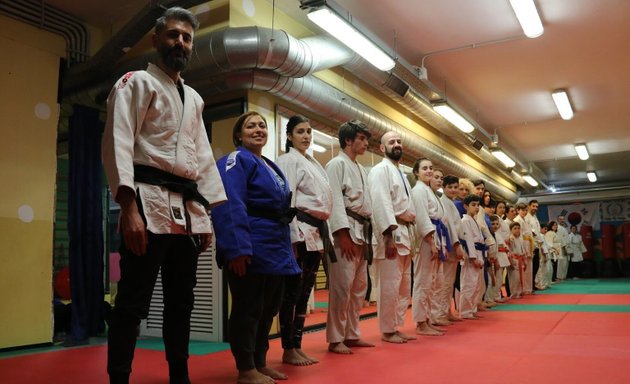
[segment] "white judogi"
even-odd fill
[[[585,246],[579,233],[569,233],[568,238],[567,252],[569,256],[570,262],[579,262],[583,261],[583,253],[587,251]]]
[[[433,242],[439,248],[444,242],[437,238],[436,226],[430,220],[441,220],[445,213],[444,209],[438,198],[429,186],[428,186],[421,181],[417,181],[412,191],[412,199],[417,212],[416,225],[417,234],[420,245],[418,252],[413,257],[414,266],[413,275],[414,283],[412,297],[412,309],[413,319],[416,324],[424,321],[431,320],[431,314],[432,284],[438,273],[440,263],[439,259],[432,260],[431,244],[425,237],[433,232]]]
[[[282,155],[275,162],[285,175],[289,184],[289,188],[293,193],[291,206],[303,211],[320,220],[328,220],[332,209],[332,192],[328,182],[328,177],[323,167],[309,154],[302,155],[297,149],[291,147],[288,152]],[[319,230],[315,227],[294,218],[290,226],[292,243],[305,242],[307,251],[323,251],[324,249]]]
[[[360,338],[359,323],[359,318],[367,288],[367,262],[363,256],[365,247],[369,240],[364,238],[362,222],[356,220],[346,214],[346,208],[364,217],[370,217],[372,213],[371,201],[369,191],[367,187],[367,174],[365,170],[358,162],[354,161],[341,150],[338,155],[327,164],[326,169],[333,198],[333,208],[328,222],[330,231],[333,234],[340,229],[347,228],[351,238],[355,245],[355,253],[359,256],[351,260],[346,259],[342,253],[337,240],[334,235],[337,263],[329,263],[329,305],[327,319],[326,336],[328,343],[338,343],[347,340],[356,340]]]
[[[486,292],[486,300],[496,301],[501,299],[501,288],[503,284],[505,269],[511,265],[508,256],[508,246],[502,230],[500,229],[494,233],[495,236],[497,261],[500,266],[494,268],[495,282],[494,286],[490,280]]]
[[[483,253],[475,248],[475,243],[484,243],[484,238],[477,222],[474,218],[467,214],[462,217],[462,228],[463,236],[461,239],[465,241],[468,249],[468,254],[461,271],[460,282],[461,282],[460,305],[460,313],[462,318],[471,318],[477,311],[477,306],[481,301],[484,291],[484,270],[474,265],[473,261],[477,259],[483,260]]]
[[[460,242],[459,238],[461,234],[461,220],[458,209],[453,202],[444,194],[439,198],[444,208],[445,214],[442,220],[448,229],[452,250],[447,256],[446,261],[441,263],[442,273],[442,282],[435,291],[434,298],[431,302],[431,313],[433,319],[444,319],[449,317],[451,306],[451,298],[453,297],[454,283],[456,279],[457,267],[459,261],[457,258],[455,248]]]
[[[376,282],[379,290],[377,302],[379,319],[379,326],[381,333],[393,333],[404,323],[404,314],[408,306],[411,286],[410,270],[411,260],[411,255],[415,247],[414,227],[413,223],[416,218],[416,213],[410,197],[411,187],[406,177],[390,159],[384,158],[381,162],[372,168],[368,177],[368,183],[373,206],[374,244],[374,257],[376,276]],[[397,227],[392,232],[398,255],[395,259],[386,259],[383,232],[391,227]]]
[[[569,233],[566,228],[558,223],[557,238],[560,244],[560,252],[558,256],[557,271],[556,275],[557,279],[562,280],[566,279],[567,274],[568,270],[568,257],[566,248],[568,244],[568,235]]]
[[[188,200],[184,206],[182,194],[169,191],[164,187],[134,182],[134,164],[150,166],[196,182],[200,193],[213,206],[225,201],[226,197],[202,120],[197,117],[202,115],[204,104],[198,93],[182,83],[184,96],[183,103],[176,83],[156,65],[149,64],[146,71],[129,72],[119,80],[110,93],[108,100],[108,115],[102,143],[102,157],[106,175],[115,199],[120,186],[125,186],[139,194],[144,215],[147,221],[147,230],[155,234],[212,233],[212,226],[206,209],[198,201]],[[185,211],[190,216],[190,228],[186,228]]]
[[[534,238],[530,224],[519,215],[517,215],[514,220],[514,222],[518,222],[521,227],[521,239],[525,242],[526,246],[526,257],[524,258],[525,270],[523,273],[523,279],[522,283],[523,287],[523,293],[531,293],[533,290],[532,282],[533,276],[533,266],[532,262],[533,254],[533,250],[535,246]]]
[[[524,262],[528,251],[528,247],[525,241],[523,241],[522,237],[517,237],[511,236],[508,241],[508,246],[510,250],[510,256],[511,266],[509,270],[509,278],[511,294],[511,297],[520,297],[524,290],[521,277],[526,280],[525,271],[520,270],[526,266]]]

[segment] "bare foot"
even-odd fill
[[[300,349],[295,349],[295,351],[303,357],[311,362],[311,364],[319,363],[319,360],[308,355]]]
[[[461,317],[450,314],[448,317],[448,320],[452,322],[457,322],[462,321],[462,319]]]
[[[240,371],[237,380],[237,384],[273,384],[277,382],[272,378],[259,372],[259,371],[255,369],[250,369],[252,370]]]
[[[375,345],[371,343],[365,341],[361,339],[348,339],[343,342],[346,346],[351,347],[375,347]]]
[[[446,333],[446,329],[442,328],[439,327],[435,325],[430,322],[425,323],[431,328],[437,331],[442,333]]]
[[[401,332],[399,331],[394,332],[401,338],[409,341],[410,340],[416,340],[417,338],[417,337],[413,335],[409,335]]]
[[[441,336],[445,334],[429,326],[428,322],[426,320],[425,322],[421,322],[417,324],[416,331],[417,334],[428,336]]]
[[[447,326],[453,324],[446,318],[439,318],[438,320],[437,318],[435,322],[433,322],[433,325],[442,326]]]
[[[311,365],[312,363],[311,361],[300,354],[298,352],[296,349],[285,349],[283,353],[282,360],[283,363],[299,366]]]
[[[266,366],[264,367],[260,367],[256,369],[260,372],[260,373],[269,377],[276,380],[287,380],[288,376],[285,374],[273,369]]]
[[[328,349],[331,352],[341,354],[351,354],[353,353],[351,349],[347,347],[344,343],[338,342],[340,343],[330,343]]]
[[[402,344],[407,342],[407,340],[398,335],[395,331],[394,333],[386,333],[382,334],[382,341],[398,344]]]

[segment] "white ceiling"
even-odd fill
[[[630,186],[630,167],[626,166],[630,153],[630,51],[630,0],[535,0],[545,28],[544,35],[534,39],[525,38],[507,0],[336,0],[338,4],[406,61],[420,67],[423,55],[461,47],[469,48],[429,56],[425,60],[430,82],[454,104],[479,124],[487,134],[476,133],[481,138],[497,132],[499,144],[523,164],[533,164],[545,173],[544,184],[557,187],[558,191],[619,186]],[[145,0],[96,0],[85,2],[70,0],[45,0],[50,4],[94,25],[103,26],[123,23],[145,5]],[[551,99],[551,91],[557,88],[566,88],[575,111],[574,119],[566,122],[560,118]],[[275,6],[307,23],[298,0],[275,0]],[[572,144],[585,141],[592,156],[588,161],[578,160]],[[599,180],[595,185],[586,180],[586,170],[597,170]]]

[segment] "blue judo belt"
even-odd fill
[[[432,224],[436,225],[436,232],[439,239],[439,245],[440,243],[439,252],[439,257],[442,262],[446,261],[446,256],[443,251],[442,239],[444,236],[446,243],[446,247],[449,253],[452,251],[452,248],[449,234],[448,229],[441,220],[431,219]]]

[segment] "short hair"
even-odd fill
[[[433,170],[434,174],[435,172],[439,172],[443,174],[441,175],[444,175],[444,171],[440,168],[434,168]]]
[[[350,140],[352,141],[356,139],[357,134],[361,133],[365,135],[369,139],[371,135],[366,124],[358,120],[351,120],[344,123],[339,127],[339,140],[340,146],[343,150],[347,145],[346,140]]]
[[[479,185],[483,184],[485,188],[485,183],[483,179],[475,179],[477,180],[473,180],[473,183],[475,187]]]
[[[538,201],[534,199],[532,200],[530,200],[528,204],[528,206],[530,206],[535,203],[538,204]]]
[[[155,27],[155,33],[160,34],[166,27],[167,21],[173,19],[189,23],[193,28],[195,32],[199,27],[199,22],[194,14],[188,10],[181,7],[172,7],[167,9],[161,17],[156,20]]]
[[[497,201],[496,202],[497,209],[499,205],[502,204],[505,206],[507,212],[507,208],[508,206],[506,202],[502,200],[499,200]]]
[[[470,203],[475,202],[480,202],[480,197],[474,194],[468,194],[463,200],[463,204],[466,205],[470,205]]]
[[[529,207],[528,206],[527,204],[523,202],[520,202],[515,205],[515,209],[518,211],[519,210],[525,210]]]
[[[234,146],[237,147],[241,145],[242,141],[239,135],[241,132],[245,123],[250,117],[255,116],[260,116],[267,126],[267,122],[265,117],[258,112],[254,111],[250,111],[239,116],[233,127],[232,136]]]
[[[519,222],[513,221],[515,222],[512,222],[509,226],[511,231],[514,227],[518,227],[520,228],[521,226]]]
[[[285,144],[285,152],[289,152],[290,148],[293,147],[293,143],[288,138],[292,133],[294,129],[297,125],[301,123],[305,123],[309,122],[309,119],[301,115],[295,115],[291,117],[287,123],[286,128],[286,134],[287,136]]]
[[[445,177],[444,175],[443,185],[446,186],[453,184],[459,184],[459,179],[457,176],[451,175],[446,175]]]
[[[497,215],[493,215],[495,214],[491,215],[490,216],[490,221],[493,222],[499,221],[502,219]]]

